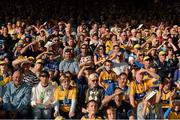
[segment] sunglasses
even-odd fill
[[[47,78],[49,76],[45,75],[41,75],[40,77],[46,77]]]
[[[83,49],[87,49],[84,47],[80,48]]]
[[[93,82],[98,82],[98,80],[90,80]]]

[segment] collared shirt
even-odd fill
[[[40,81],[39,84],[33,87],[32,90],[31,105],[33,105],[31,106],[36,105],[36,100],[41,99],[43,100],[43,104],[41,105],[49,104],[47,103],[52,103],[54,100],[53,94],[55,89],[55,85],[54,87],[50,82],[48,85],[49,86],[44,87],[40,84],[42,83]],[[39,107],[41,106],[36,106]]]
[[[15,111],[19,111],[28,107],[29,103],[30,103],[31,93],[30,87],[24,82],[23,81],[19,87],[17,87],[15,86],[13,81],[9,83],[6,86],[6,91],[3,97],[3,106],[6,110]]]
[[[72,73],[76,73],[76,75],[79,71],[79,67],[77,62],[73,60],[63,60],[59,65],[59,71],[62,72],[67,72],[68,71]]]

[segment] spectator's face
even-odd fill
[[[115,46],[113,51],[116,53],[119,53],[120,49],[120,48],[116,46],[116,48]]]
[[[98,36],[96,35],[94,35],[93,38],[94,40],[98,40]]]
[[[150,60],[145,60],[144,63],[145,66],[149,66],[150,62]]]
[[[69,60],[71,57],[71,52],[67,51],[69,52],[65,52],[65,59]]]
[[[30,69],[30,63],[24,63],[22,66],[22,68],[26,71]]]
[[[8,34],[8,30],[5,26],[3,29],[3,33],[6,34]]]
[[[98,78],[94,75],[91,74],[89,77],[89,81],[87,82],[89,82],[89,86],[92,88],[94,88],[98,86]]]
[[[48,75],[44,74],[42,74],[42,76],[41,74],[39,78],[41,82],[41,85],[45,87],[46,86],[48,85],[49,79]]]
[[[98,29],[98,25],[96,24],[94,24],[93,29],[97,30]]]
[[[2,72],[6,70],[7,66],[5,64],[1,64],[0,67],[0,69]]]
[[[152,50],[150,53],[152,54],[150,55],[155,55],[156,54],[156,50]]]
[[[160,60],[165,61],[166,57],[166,55],[164,53],[163,55],[159,55]]]
[[[67,90],[68,88],[69,90],[70,82],[68,79],[68,78],[64,78],[63,82],[61,84],[63,88]]]
[[[136,75],[136,80],[138,81],[142,81],[143,79],[143,73],[141,73],[137,72]]]
[[[96,114],[97,110],[97,106],[96,102],[93,102],[93,101],[89,103],[87,107],[87,110],[89,114]]]
[[[112,37],[112,41],[117,41],[117,37],[115,35],[113,36]]]
[[[82,52],[87,52],[87,47],[86,46],[82,46],[81,49]]]
[[[100,53],[104,53],[104,51],[103,47],[100,47],[99,50]]]
[[[121,36],[122,40],[126,40],[127,39],[127,35],[124,31],[124,34],[123,32]]]
[[[116,119],[116,110],[114,109],[109,109],[105,112],[107,112],[107,118],[108,120],[112,120]]]
[[[166,83],[163,88],[165,90],[169,90],[170,88],[170,83]]]
[[[168,52],[169,55],[173,55],[173,50],[171,49],[169,49]]]
[[[49,60],[54,60],[54,54],[50,54],[52,55],[49,55]]]
[[[127,76],[126,75],[122,75],[118,77],[118,84],[124,86],[128,85],[127,84]]]
[[[108,72],[109,71],[112,69],[112,63],[108,62],[106,62],[105,64],[105,68]]]
[[[37,70],[41,70],[43,67],[44,66],[40,63],[36,63],[36,68]]]
[[[137,33],[136,37],[140,39],[141,37],[141,33]]]
[[[115,101],[120,102],[123,98],[123,93],[119,93],[121,94],[116,95],[114,98]],[[123,90],[117,89],[116,88],[115,93],[117,92],[121,92]]]
[[[74,40],[73,39],[69,39],[68,44],[70,46],[74,46]]]
[[[54,77],[54,72],[53,71],[49,71],[49,78],[52,80]]]
[[[45,36],[45,32],[43,31],[41,31],[40,34],[41,37]]]
[[[21,22],[19,21],[17,21],[16,26],[19,27],[21,26]]]
[[[22,76],[20,72],[19,71],[15,71],[17,72],[14,72],[13,77],[13,81],[15,86],[17,86],[21,85],[22,81]]]

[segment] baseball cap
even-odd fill
[[[160,50],[159,55],[165,55],[167,53],[165,51],[161,51]]]
[[[145,56],[143,59],[143,61],[146,61],[150,59],[150,57],[149,56]]]
[[[134,49],[138,49],[142,47],[138,44],[136,44],[135,46],[134,44]]]
[[[2,60],[1,62],[0,60],[0,65],[3,65],[8,63],[4,60]]]
[[[29,58],[27,59],[31,61],[32,60],[33,62],[34,58],[35,57],[29,56],[31,57],[27,57]]]
[[[41,59],[39,59],[35,61],[37,62],[35,63],[43,64],[45,62]]]
[[[30,64],[30,61],[29,60],[25,60],[27,61],[23,61],[21,64],[21,68],[24,64]]]

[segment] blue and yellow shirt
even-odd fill
[[[106,88],[108,88],[109,84],[115,82],[117,77],[116,73],[113,71],[108,72],[105,70],[101,72],[99,76],[99,82],[103,82],[104,83]]]
[[[77,92],[76,88],[72,87],[69,88],[69,90],[63,90],[61,86],[59,87],[55,90],[54,95],[55,101],[59,101],[60,108],[59,109],[64,112],[69,112],[70,110],[72,100],[76,100],[77,98]]]
[[[162,108],[169,108],[170,106],[170,99],[171,91],[166,92],[162,91],[161,98],[161,102]]]

